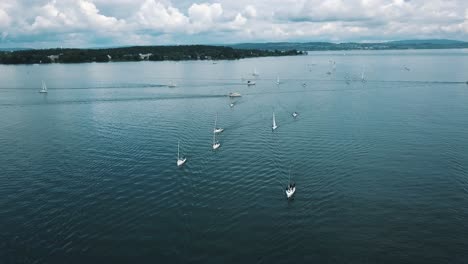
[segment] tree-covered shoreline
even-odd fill
[[[37,49],[10,51],[0,52],[0,64],[36,64],[59,63],[78,63],[101,62],[144,61],[142,60],[157,61],[161,61],[168,60],[172,61],[189,60],[233,60],[247,58],[273,56],[284,56],[301,55],[305,53],[293,49],[285,51],[273,50],[245,49],[238,49],[230,47],[220,46],[196,45],[182,45],[178,46],[140,46],[98,49]]]

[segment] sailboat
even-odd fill
[[[280,84],[280,80],[278,75],[277,77],[277,81],[276,82],[278,86]]]
[[[217,150],[221,145],[220,144],[216,139],[216,133],[213,133],[213,144],[212,146],[213,150]]]
[[[224,129],[222,128],[217,128],[216,124],[217,125],[218,114],[217,112],[215,120],[214,133],[220,133],[224,131]]]
[[[42,87],[40,91],[38,92],[41,93],[47,93],[48,92],[47,87],[44,81],[42,81]]]
[[[178,147],[177,162],[177,166],[179,167],[183,165],[186,161],[186,159],[184,156],[181,160],[180,155],[180,140],[178,143]]]
[[[365,74],[364,76],[365,71],[364,73],[364,67],[362,70],[361,77],[361,81],[363,82],[367,81],[365,79]]]
[[[259,74],[257,72],[255,67],[252,74],[254,76],[259,76]]]
[[[299,114],[299,113],[295,111],[295,112],[292,113],[293,118],[296,118]]]
[[[177,86],[172,80],[167,86],[171,88],[175,88]]]
[[[285,192],[287,196],[288,200],[289,199],[294,195],[296,188],[295,183],[291,182],[291,175],[289,172],[289,183],[287,187],[286,188]]]
[[[227,95],[232,98],[233,97],[241,97],[242,95],[240,93],[236,92],[232,92]]]
[[[272,130],[274,130],[279,126],[276,125],[275,114],[273,111],[272,126]]]

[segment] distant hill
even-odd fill
[[[27,50],[33,50],[29,48],[0,48],[0,51],[12,51],[10,52],[14,51]]]
[[[277,50],[281,51],[288,50],[314,51],[325,50],[390,50],[413,49],[447,49],[468,48],[468,42],[454,40],[440,39],[429,39],[425,40],[403,40],[378,43],[356,43],[352,42],[344,43],[318,42],[307,42],[303,43],[293,42],[278,42],[256,43],[244,43],[229,45],[231,47],[239,49],[249,49],[272,50]]]
[[[408,40],[390,41],[385,43],[394,44],[399,44],[403,45],[414,44],[418,45],[419,44],[427,44],[444,45],[448,45],[459,44],[468,43],[466,42],[457,40],[443,39],[424,39],[420,40]]]

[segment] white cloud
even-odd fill
[[[0,29],[3,39],[2,43],[8,41],[13,45],[33,46],[27,43],[65,43],[94,46],[103,43],[124,44],[181,43],[217,43],[251,41],[338,41],[383,40],[410,38],[450,38],[468,40],[468,2],[464,0],[277,0],[261,0],[253,2],[249,0],[204,0],[197,2],[189,0],[42,0],[35,1],[23,0],[0,0]]]
[[[220,3],[208,4],[204,3],[202,4],[198,4],[194,3],[196,4],[191,5],[188,10],[188,14],[191,24],[189,32],[192,33],[197,33],[201,32],[206,31],[214,27],[216,22],[220,19],[223,13],[223,9]]]
[[[136,15],[137,29],[140,24],[144,28],[152,29],[167,32],[173,31],[177,32],[183,30],[189,22],[188,18],[177,9],[171,6],[165,6],[161,3],[153,0],[146,0],[143,4],[139,10]]]
[[[0,10],[0,29],[5,29],[9,27],[11,22],[11,19],[7,12],[1,9]]]
[[[244,13],[246,17],[251,18],[253,18],[257,16],[257,12],[254,6],[250,5],[247,5],[244,9]]]
[[[114,17],[110,17],[100,14],[100,12],[93,3],[85,0],[79,0],[78,3],[80,8],[81,14],[83,14],[88,26],[94,26],[100,29],[111,30],[115,31],[120,29],[120,27],[124,27],[126,21],[117,19]]]
[[[30,34],[40,34],[45,31],[48,32],[70,32],[91,29],[98,31],[115,31],[120,29],[125,26],[125,21],[113,17],[109,17],[102,15],[95,5],[91,2],[86,0],[71,1],[67,3],[62,1],[58,3],[55,1],[49,2],[38,9],[38,14],[34,19],[33,23],[27,28]]]

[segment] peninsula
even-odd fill
[[[223,46],[193,45],[179,45],[175,46],[141,46],[95,49],[33,49],[4,51],[0,52],[0,64],[33,64],[56,63],[76,63],[99,62],[143,61],[145,60],[154,61],[158,61],[169,60],[173,61],[186,60],[232,60],[246,58],[273,56],[284,56],[301,55],[306,53],[294,49],[288,50],[243,49],[239,49]]]

